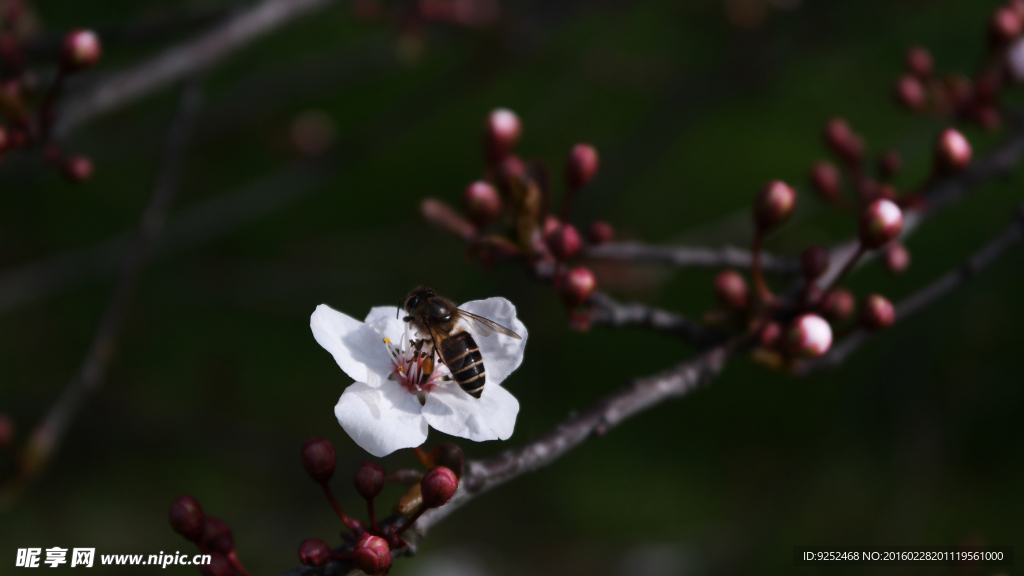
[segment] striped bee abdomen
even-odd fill
[[[441,341],[439,345],[439,351],[453,378],[463,390],[475,398],[480,398],[485,384],[485,371],[482,356],[475,341],[469,332],[463,331]]]

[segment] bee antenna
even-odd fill
[[[398,308],[396,311],[396,319],[400,318],[401,311],[404,307],[405,298],[401,299],[400,299]]]

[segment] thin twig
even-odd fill
[[[585,248],[583,254],[586,258],[606,260],[622,260],[638,263],[650,263],[667,265],[677,268],[750,268],[752,264],[752,254],[747,250],[731,246],[715,248],[680,246],[654,246],[636,242],[618,242]],[[796,274],[799,270],[799,264],[796,258],[789,258],[764,253],[762,257],[762,267],[765,272],[784,275]]]
[[[897,321],[902,321],[926,308],[948,293],[964,284],[994,262],[997,258],[1020,242],[1024,236],[1024,204],[1018,208],[1013,222],[1002,232],[972,256],[961,266],[922,288],[898,303],[895,307],[895,317]],[[866,341],[872,333],[859,329],[832,348],[830,352],[821,358],[806,362],[798,368],[798,374],[802,375],[825,369],[835,368],[841,365]]]
[[[702,323],[688,319],[678,314],[638,303],[619,303],[603,292],[596,291],[591,295],[592,310],[590,319],[592,324],[615,328],[637,327],[651,330],[682,339],[696,348],[703,349],[723,342],[725,338],[723,334],[706,326]]]
[[[0,494],[0,503],[11,502],[21,488],[42,471],[59,446],[84,400],[102,384],[109,362],[113,355],[117,337],[134,295],[149,255],[164,225],[167,212],[178,186],[181,169],[189,137],[199,112],[201,100],[200,81],[191,78],[183,87],[179,105],[170,127],[159,172],[148,204],[142,215],[132,244],[122,264],[121,271],[106,308],[98,324],[88,351],[78,373],[70,382],[45,418],[32,432],[17,478]]]
[[[102,79],[86,93],[69,101],[58,113],[59,120],[55,133],[61,138],[81,124],[97,116],[128,104],[214,65],[239,50],[300,17],[333,4],[337,0],[264,0],[259,3],[235,15],[222,24],[192,40],[168,49],[154,57]]]

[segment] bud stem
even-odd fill
[[[356,523],[346,516],[337,502],[328,484],[325,482],[320,485],[337,515],[349,530],[358,535],[363,531],[360,528]]]
[[[229,560],[234,567],[237,572],[242,576],[250,576],[246,569],[242,565],[237,555],[236,551],[232,549],[227,556]]]
[[[375,515],[374,504],[374,499],[370,498],[371,499],[367,499],[367,503],[368,515],[372,532],[375,534],[381,534]]]
[[[415,447],[413,450],[423,466],[428,469],[432,468],[433,464],[432,460],[428,454],[420,447]]]
[[[418,519],[428,508],[425,506],[420,506],[418,510],[411,516],[406,521],[403,525],[394,531],[394,535],[399,536],[412,526]]]

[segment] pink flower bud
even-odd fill
[[[825,141],[827,145],[834,153],[848,161],[853,162],[859,161],[863,156],[863,143],[860,138],[850,128],[846,121],[841,118],[833,118],[828,121],[825,130]]]
[[[587,144],[577,144],[572,149],[566,163],[566,175],[567,185],[570,190],[575,190],[581,188],[590,182],[597,172],[599,164],[599,159],[598,154],[595,148]]]
[[[202,576],[236,576],[236,572],[234,567],[230,560],[224,555],[220,553],[211,553],[210,564],[199,565],[199,571]]]
[[[169,510],[169,521],[173,530],[181,535],[187,540],[193,542],[198,542],[204,533],[204,514],[197,500],[190,496],[185,495],[180,497],[173,502]]]
[[[819,309],[823,316],[833,321],[839,321],[844,320],[852,316],[855,308],[855,300],[852,294],[847,290],[840,287],[832,289],[824,295],[819,306]]]
[[[465,190],[463,197],[464,208],[470,219],[479,227],[485,226],[494,220],[500,212],[502,205],[501,197],[496,189],[486,181],[478,181],[469,185]]]
[[[614,229],[609,223],[602,221],[596,221],[591,223],[587,231],[587,238],[590,243],[596,245],[604,244],[611,241],[614,236]]]
[[[443,466],[436,466],[426,473],[420,483],[423,505],[427,508],[436,508],[442,506],[448,502],[454,494],[458,486],[458,478],[452,470]]]
[[[353,560],[357,567],[368,576],[376,576],[387,572],[390,568],[391,562],[390,549],[386,541],[382,538],[368,534],[364,534],[352,551]]]
[[[494,110],[488,115],[485,125],[484,139],[486,155],[491,162],[496,162],[507,156],[518,141],[521,134],[521,123],[517,115],[509,109],[500,108]]]
[[[303,465],[310,477],[320,484],[325,483],[332,477],[335,467],[335,451],[331,443],[323,439],[314,437],[306,441],[301,450],[301,457]]]
[[[460,237],[467,241],[473,241],[477,235],[478,230],[475,226],[445,202],[432,198],[425,198],[421,204],[421,213],[427,221],[436,227]]]
[[[437,466],[443,466],[453,471],[457,478],[461,478],[464,470],[464,454],[462,449],[458,445],[450,442],[440,444],[430,451],[429,456],[432,462]]]
[[[317,567],[324,567],[331,559],[333,553],[329,545],[321,539],[311,538],[301,542],[298,551],[300,563],[306,566]]]
[[[811,169],[809,177],[812,189],[818,194],[826,199],[833,200],[839,197],[841,186],[841,180],[840,175],[836,167],[831,163],[822,161],[814,164]]]
[[[895,322],[895,311],[891,302],[887,299],[877,294],[872,294],[865,299],[861,307],[860,320],[862,326],[869,330],[878,330],[890,327]]]
[[[506,155],[498,164],[497,171],[500,185],[505,186],[514,179],[523,178],[526,174],[526,167],[522,160],[517,156],[513,155]]]
[[[203,533],[201,537],[201,544],[209,550],[223,554],[229,554],[234,548],[233,534],[229,526],[224,522],[217,518],[208,516],[204,518],[203,527]]]
[[[828,269],[830,262],[830,255],[827,249],[819,246],[812,246],[804,251],[801,255],[801,268],[805,279],[809,282],[816,280],[824,274]]]
[[[556,288],[562,296],[563,300],[568,306],[573,307],[579,306],[588,301],[591,295],[596,288],[596,279],[592,272],[584,266],[580,266],[569,270],[563,275],[559,276],[556,280]]]
[[[72,156],[66,159],[62,167],[62,171],[67,179],[74,183],[82,183],[88,181],[92,177],[94,169],[91,160],[84,156]]]
[[[723,270],[716,277],[714,284],[716,295],[723,307],[735,310],[741,310],[747,308],[748,298],[748,287],[746,281],[741,274],[733,270]]]
[[[879,162],[879,173],[882,179],[890,179],[898,173],[903,164],[901,155],[895,150],[890,149],[884,153]]]
[[[922,79],[927,79],[932,75],[934,68],[933,59],[930,53],[926,48],[920,46],[916,46],[909,49],[906,55],[906,65],[909,72]]]
[[[561,224],[549,233],[546,237],[546,242],[549,249],[558,259],[563,260],[571,258],[577,254],[581,247],[581,238],[576,228],[570,224]]]
[[[754,209],[754,216],[758,229],[763,232],[773,229],[789,218],[795,209],[796,199],[796,193],[790,186],[780,181],[772,181],[761,190],[755,200]]]
[[[1024,26],[1024,22],[1020,16],[1013,8],[1004,6],[995,11],[990,22],[990,37],[993,43],[1000,45],[1007,44],[1011,42],[1020,35]]]
[[[759,337],[759,342],[762,347],[770,350],[775,348],[780,344],[782,333],[782,328],[780,324],[776,322],[768,322],[760,332]]]
[[[356,491],[365,499],[372,500],[383,490],[387,473],[383,467],[375,463],[366,461],[362,463],[355,473],[354,484]]]
[[[884,252],[884,258],[887,268],[894,273],[899,274],[903,272],[908,268],[910,261],[910,254],[905,246],[897,242],[893,242],[888,245]]]
[[[913,111],[917,111],[923,109],[926,103],[927,98],[924,86],[917,77],[908,74],[903,76],[897,81],[894,92],[898,103],[907,109]]]
[[[863,246],[868,249],[877,249],[899,236],[902,229],[903,221],[902,212],[898,206],[890,200],[884,199],[877,199],[865,208],[861,218],[860,227],[860,239]]]
[[[819,316],[812,314],[804,314],[793,321],[788,330],[787,337],[790,350],[794,354],[805,357],[815,357],[823,355],[830,349],[832,342],[832,331],[829,323]]]
[[[935,158],[938,169],[945,172],[956,172],[964,169],[969,165],[972,155],[972,149],[966,138],[956,129],[950,128],[942,132],[936,142],[935,149]]]
[[[93,31],[80,29],[69,32],[65,37],[61,57],[62,63],[68,71],[76,71],[92,67],[98,62],[102,51],[99,39]]]
[[[14,421],[6,414],[0,414],[0,449],[8,449],[13,446],[14,442],[15,430]]]

